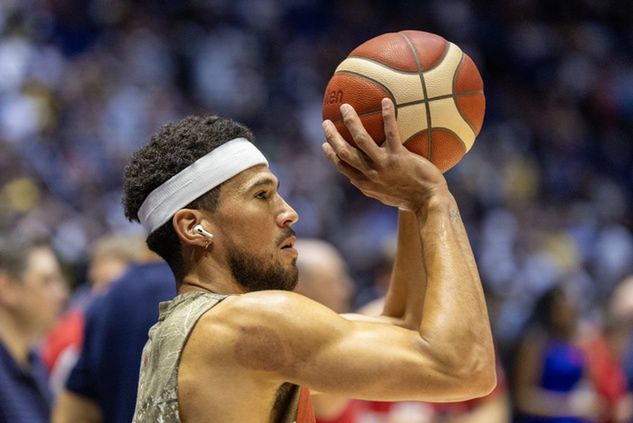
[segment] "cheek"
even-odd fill
[[[231,225],[224,228],[223,231],[227,237],[231,240],[233,244],[244,250],[257,254],[257,251],[264,251],[274,247],[274,236],[270,226],[261,225],[251,221],[246,221],[241,224]]]
[[[38,315],[42,316],[44,318],[48,318],[52,315],[57,315],[61,306],[61,304],[54,292],[46,287],[42,287],[38,290],[35,290],[31,293],[30,306],[33,310],[32,311]]]

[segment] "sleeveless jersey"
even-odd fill
[[[159,321],[149,330],[149,338],[143,350],[137,399],[133,422],[138,423],[156,422],[179,423],[177,379],[179,363],[183,348],[194,326],[202,315],[223,300],[227,296],[208,292],[196,291],[179,295],[172,300],[160,304]],[[272,411],[270,423],[311,423],[315,421],[310,403],[309,392],[296,385],[287,384],[290,389],[281,389],[275,403],[284,405]]]

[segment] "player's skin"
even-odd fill
[[[488,316],[476,265],[456,204],[441,173],[428,161],[407,151],[400,142],[393,103],[387,99],[382,103],[387,141],[380,147],[368,136],[353,108],[344,108],[344,120],[360,149],[347,144],[329,121],[323,122],[327,142],[323,149],[330,160],[363,194],[402,209],[400,224],[409,228],[401,238],[383,316],[371,319],[361,316],[341,315],[301,295],[286,291],[247,292],[233,277],[225,259],[225,246],[231,241],[236,247],[293,270],[297,252],[292,248],[281,248],[295,240],[288,230],[299,218],[278,193],[278,180],[265,165],[253,166],[222,184],[218,208],[213,212],[181,208],[171,220],[184,246],[185,266],[189,270],[178,291],[206,290],[231,296],[204,314],[196,324],[182,352],[178,380],[179,412],[184,422],[235,421],[267,423],[280,388],[286,381],[303,386],[314,392],[326,392],[351,398],[387,400],[459,401],[488,394],[495,387],[495,361]],[[210,241],[192,230],[199,223],[215,236]]]
[[[454,200],[441,173],[429,162],[407,151],[399,140],[393,104],[386,100],[383,111],[387,140],[380,148],[368,136],[352,108],[345,113],[345,122],[363,153],[347,144],[328,121],[324,125],[327,142],[324,149],[328,157],[362,192],[387,204],[411,211],[412,225],[416,219],[420,230],[408,240],[413,248],[401,248],[400,262],[389,293],[384,317],[371,322],[350,320],[303,296],[287,291],[263,291],[247,293],[232,277],[224,260],[223,244],[229,235],[236,245],[288,267],[294,266],[296,255],[294,249],[280,248],[279,239],[299,218],[277,192],[277,178],[263,165],[253,167],[232,178],[222,186],[218,209],[213,213],[181,208],[172,220],[184,244],[192,246],[188,259],[189,271],[181,286],[181,292],[198,289],[233,295],[203,315],[195,327],[182,353],[178,383],[181,419],[188,422],[217,421],[267,422],[279,387],[287,381],[320,392],[329,392],[356,398],[391,400],[413,399],[435,401],[461,400],[487,394],[495,385],[494,355],[487,311],[474,259]],[[214,235],[212,246],[204,250],[207,239],[193,232],[193,227],[200,223]]]

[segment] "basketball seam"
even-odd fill
[[[476,138],[478,134],[477,132],[471,123],[463,114],[459,106],[455,100],[456,95],[454,94],[452,96],[455,107],[463,120],[471,129]],[[453,94],[456,90],[457,77],[465,59],[465,53],[462,52],[462,56],[460,62],[457,67],[453,76],[452,88]],[[482,94],[483,94],[483,90],[480,90]]]
[[[447,56],[450,49],[451,45],[454,45],[454,44],[446,40],[445,40],[447,45],[443,53],[441,58],[435,63],[435,65],[423,71],[427,72],[433,70],[442,64],[442,63]],[[458,49],[459,50],[461,51],[458,46],[455,45]]]
[[[385,90],[393,103],[397,106],[395,97],[389,88],[378,81],[365,75],[353,71],[345,70],[337,71],[336,74],[348,74],[353,75],[376,84]],[[368,113],[373,113],[377,111],[381,111],[383,109],[376,109],[376,110],[364,112],[358,116],[364,115]],[[397,107],[396,108],[396,119],[397,117]]]
[[[374,59],[369,58],[362,56],[347,56],[346,60],[352,58],[367,61],[393,72],[402,74],[407,75],[415,75],[418,71],[406,71],[401,69],[393,68],[388,65]],[[335,71],[335,73],[341,72],[345,72],[347,70],[341,70],[339,71]]]
[[[404,107],[419,104],[425,103],[429,103],[433,101],[446,99],[464,96],[480,94],[483,94],[483,90],[477,90],[475,91],[465,91],[461,93],[453,94],[448,94],[442,95],[427,99],[417,100],[409,102],[398,104],[399,107]]]
[[[464,148],[464,154],[465,154],[469,151],[466,145],[463,140],[459,137],[459,135],[450,129],[449,128],[441,127],[442,128],[431,128],[431,132],[434,129],[436,130],[449,132],[454,135],[457,140],[461,143]],[[403,141],[403,145],[405,145],[409,142],[416,136],[421,134],[426,131],[428,129],[424,129],[413,134],[404,142]],[[429,137],[429,143],[431,139]]]
[[[428,99],[427,89],[423,73],[419,59],[415,47],[407,35],[403,32],[397,33],[402,36],[407,44],[411,50],[413,54],[422,86],[423,94],[424,98]],[[427,127],[429,143],[428,146],[428,160],[432,161],[431,160],[432,154],[432,141],[431,134],[432,122],[431,117],[430,108],[428,104],[426,104]]]

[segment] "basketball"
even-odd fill
[[[408,30],[395,33],[388,33],[375,37],[357,47],[337,67],[325,90],[323,105],[323,119],[330,119],[344,138],[354,146],[352,137],[343,123],[339,108],[345,102],[354,107],[370,136],[380,145],[385,139],[381,109],[381,98],[389,97],[395,104],[397,121],[403,144],[407,149],[428,159],[444,172],[455,166],[472,147],[482,125],[485,111],[485,101],[482,78],[474,62],[458,46],[435,34],[419,31]]]

